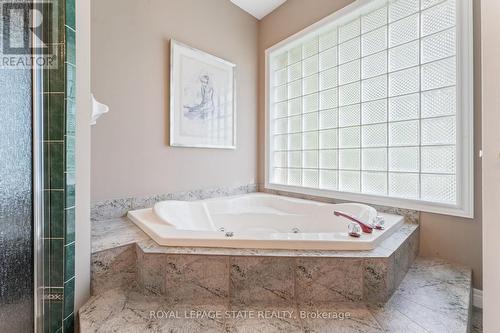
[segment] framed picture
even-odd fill
[[[170,145],[184,147],[217,148],[232,149],[236,148],[236,110],[235,87],[235,64],[175,41],[171,39],[170,96]]]

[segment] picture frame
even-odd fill
[[[228,61],[171,39],[170,46],[170,146],[181,147],[236,149],[236,65]]]

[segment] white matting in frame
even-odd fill
[[[170,146],[235,149],[236,145],[236,109],[235,86],[235,64],[175,41],[171,39],[170,82]]]

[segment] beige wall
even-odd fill
[[[474,287],[482,289],[481,210],[481,167],[479,158],[476,158],[475,164],[476,171],[475,188],[476,199],[475,206],[476,219],[467,219],[428,213],[421,213],[421,237],[420,254],[426,256],[436,256],[472,267],[474,274]],[[314,0],[310,1],[298,0],[289,0],[262,20],[259,27],[259,134],[258,138],[259,156],[258,177],[259,183],[264,183],[264,148],[265,128],[264,124],[265,102],[265,82],[264,51],[276,43],[294,34],[313,23],[354,1],[352,0]],[[475,12],[476,19],[475,30],[475,54],[476,94],[475,121],[476,157],[480,146],[481,136],[480,66],[480,39],[479,0],[474,0],[476,5]]]
[[[483,0],[481,4],[482,18],[481,24],[482,30],[482,63],[483,83],[482,90],[483,112],[483,151],[484,155],[483,162],[483,208],[484,230],[483,234],[484,266],[484,333],[498,332],[500,327],[500,318],[499,314],[500,304],[500,286],[499,282],[500,270],[500,244],[498,240],[500,188],[500,133],[499,129],[500,119],[499,107],[500,103],[499,85],[500,69],[500,40],[499,36],[500,26],[500,0]]]
[[[130,0],[93,0],[92,5],[91,39],[92,91],[96,98],[110,107],[110,112],[101,118],[92,129],[92,201],[195,189],[246,184],[256,182],[257,150],[256,146],[257,116],[257,51],[258,21],[227,0],[187,0],[177,1],[155,0],[144,1]],[[169,38],[174,39],[233,62],[237,65],[237,150],[224,150],[173,148],[168,146],[169,54]]]
[[[264,181],[264,74],[264,50],[278,42],[352,2],[354,0],[289,0],[259,23],[226,0],[187,0],[179,1],[93,0],[92,5],[92,89],[97,98],[111,107],[110,113],[102,117],[92,131],[92,201],[186,190],[194,188],[241,184]],[[167,146],[168,124],[168,41],[171,37],[236,63],[238,67],[238,149],[234,151],[172,148]],[[476,218],[472,220],[426,213],[421,213],[421,255],[439,256],[474,268],[474,288],[482,288],[481,237],[481,203],[480,160],[476,159]],[[476,151],[480,146],[481,130],[479,0],[475,0],[476,6],[476,29],[475,33],[476,73]]]

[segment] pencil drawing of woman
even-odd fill
[[[191,119],[205,119],[214,112],[215,107],[214,104],[214,91],[211,80],[209,75],[200,75],[199,80],[201,85],[200,89],[201,101],[197,104],[189,106],[190,105],[184,105],[184,108],[187,109],[184,113],[185,116]]]

